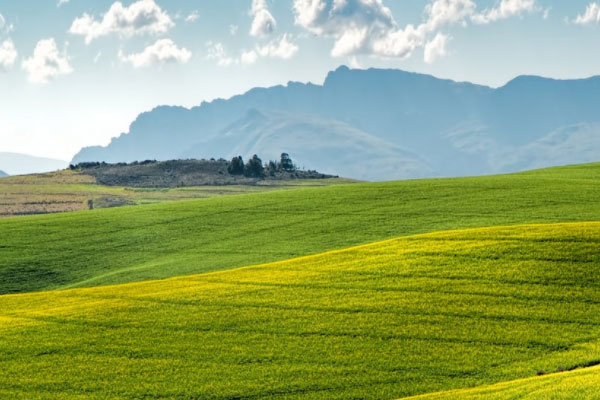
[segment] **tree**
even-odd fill
[[[280,163],[281,169],[287,172],[292,172],[296,171],[296,168],[291,158],[288,153],[282,153],[281,155],[281,159]]]
[[[228,172],[233,175],[240,175],[244,174],[244,168],[245,170],[243,159],[241,156],[237,156],[239,157],[234,157],[231,161],[228,167]]]
[[[276,162],[271,160],[272,161],[269,161],[268,165],[266,169],[267,169],[270,176],[274,176],[278,169],[277,163]]]
[[[245,167],[244,172],[246,176],[259,177],[264,176],[264,169],[262,161],[256,154],[246,163]]]

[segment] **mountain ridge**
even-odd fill
[[[391,69],[375,69],[357,70],[342,66],[328,73],[322,85],[295,82],[264,88],[255,88],[227,99],[216,99],[194,107],[160,106],[139,115],[126,133],[112,140],[108,146],[83,148],[74,158],[73,162],[93,161],[124,162],[146,159],[201,158],[242,156],[249,157],[255,152],[266,154],[287,152],[301,164],[312,165],[328,173],[360,179],[381,180],[443,176],[479,175],[516,171],[533,167],[554,165],[551,158],[544,164],[543,153],[535,153],[535,142],[553,143],[549,153],[558,153],[573,146],[573,138],[596,146],[600,120],[593,107],[600,102],[600,77],[564,80],[524,75],[515,78],[499,88],[438,78],[430,75]],[[266,122],[256,113],[251,124],[234,135],[247,144],[262,142],[262,146],[236,146],[223,138],[232,137],[231,127],[248,116],[250,109],[268,117]],[[373,149],[380,147],[380,140],[396,153],[394,163],[405,165],[407,153],[413,155],[412,165],[405,168],[380,168],[380,158],[390,161],[389,151],[378,155]],[[567,163],[591,162],[589,151],[575,145],[578,150],[566,159]],[[308,157],[320,141],[331,148],[317,159]],[[277,146],[263,139],[275,133]],[[557,131],[571,132],[569,136],[555,135]],[[361,144],[356,144],[357,132],[361,132]],[[571,127],[580,127],[579,131],[573,132]]]

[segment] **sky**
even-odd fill
[[[292,81],[322,83],[328,72],[343,64],[356,68],[395,68],[497,87],[520,75],[538,75],[562,79],[583,78],[600,74],[600,1],[579,0],[176,0],[0,0],[0,152],[15,152],[68,160],[83,146],[108,144],[111,138],[125,132],[138,114],[160,105],[178,105],[190,107],[218,98],[227,98],[258,86],[271,86]]]

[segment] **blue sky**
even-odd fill
[[[125,131],[138,114],[161,104],[192,106],[220,97],[229,97],[257,86],[267,86],[294,81],[321,83],[328,72],[341,64],[364,68],[371,67],[397,68],[498,87],[517,75],[534,74],[557,78],[580,78],[600,74],[600,2],[585,0],[222,0],[124,0],[120,2],[97,0],[0,0],[0,150],[68,159],[83,146],[108,143],[111,138]]]

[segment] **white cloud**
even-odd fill
[[[589,4],[586,9],[585,13],[582,15],[578,15],[576,19],[573,22],[580,25],[587,25],[596,24],[600,23],[600,5],[594,2]]]
[[[17,58],[18,54],[12,40],[8,39],[3,42],[0,46],[0,71],[7,71],[12,68]]]
[[[209,60],[215,60],[219,66],[223,67],[227,67],[237,63],[238,61],[232,57],[230,57],[222,43],[210,41],[206,43],[207,50],[207,54],[206,58]]]
[[[390,10],[384,5],[382,0],[294,0],[295,23],[316,35],[333,38],[334,42],[331,54],[336,57],[364,54],[382,57],[409,57],[417,48],[423,48],[428,44],[431,37],[436,35],[442,27],[459,24],[465,26],[470,22],[487,23],[501,19],[521,15],[526,12],[537,10],[536,0],[501,0],[497,6],[478,14],[474,0],[434,0],[425,7],[425,20],[419,25],[408,25],[403,28],[399,27]],[[437,45],[443,40],[439,36]]]
[[[288,40],[287,34],[284,34],[280,39],[271,41],[271,42],[263,46],[259,46],[256,50],[257,54],[263,57],[286,59],[289,59],[295,55],[298,50],[298,46]]]
[[[57,7],[60,7],[65,4],[69,3],[70,0],[58,0]]]
[[[226,50],[222,43],[207,42],[207,59],[212,60],[216,60],[218,65],[224,67],[228,67],[232,65],[250,65],[256,63],[259,58],[265,58],[282,59],[286,60],[291,58],[296,54],[299,49],[297,45],[291,41],[287,34],[283,34],[279,39],[274,39],[263,45],[257,45],[254,49],[241,51],[239,58],[231,57]]]
[[[30,58],[26,59],[22,62],[22,67],[28,74],[29,81],[33,83],[47,83],[60,75],[66,75],[72,73],[73,69],[70,64],[67,56],[63,51],[63,54],[59,53],[55,40],[51,38],[40,40],[37,44],[33,54]]]
[[[429,64],[435,62],[438,58],[443,57],[447,54],[446,47],[450,39],[450,36],[440,33],[438,33],[435,38],[430,41],[425,45],[424,50],[424,61]]]
[[[112,34],[119,34],[125,36],[148,33],[153,34],[157,34],[164,33],[174,26],[174,23],[169,15],[164,11],[152,0],[140,0],[133,3],[128,7],[124,7],[122,3],[117,1],[110,8],[104,15],[101,20],[97,20],[92,16],[86,13],[82,17],[75,19],[69,31],[70,33],[84,36],[87,44],[100,37]]]
[[[371,54],[383,56],[395,56],[400,57],[409,54],[422,40],[421,35],[410,25],[404,30],[399,29],[389,8],[385,7],[381,0],[294,0],[295,23],[316,35],[334,38],[334,45],[331,54],[336,57],[358,54]]]
[[[239,29],[239,26],[235,25],[230,25],[229,30],[231,36],[235,36],[237,33]]]
[[[444,26],[456,24],[466,25],[466,20],[475,14],[476,4],[471,0],[437,0],[426,6],[425,11],[428,20],[422,25],[425,30],[434,31]]]
[[[130,63],[133,67],[137,68],[148,67],[157,64],[175,63],[184,64],[190,60],[192,55],[190,51],[185,48],[180,48],[171,39],[160,39],[153,44],[145,48],[142,52],[125,55],[120,51],[119,56],[122,62]]]
[[[522,15],[528,12],[537,11],[536,0],[502,0],[499,5],[491,9],[483,11],[482,13],[474,15],[472,18],[473,22],[483,24]]]
[[[102,55],[102,51],[99,51],[96,55],[93,60],[93,63],[96,64],[98,63]]]
[[[0,28],[3,28],[6,23],[6,21],[3,15],[0,12]]]
[[[258,57],[258,55],[255,50],[252,50],[248,51],[243,51],[240,57],[240,62],[245,65],[249,65],[253,64],[257,61]]]
[[[250,33],[253,36],[264,37],[269,35],[273,33],[276,27],[276,20],[270,12],[268,8],[265,0],[252,0],[252,6],[251,13],[253,17],[253,21],[251,26]]]
[[[199,14],[197,10],[194,10],[193,12],[188,15],[185,19],[186,22],[194,22],[199,18]]]

